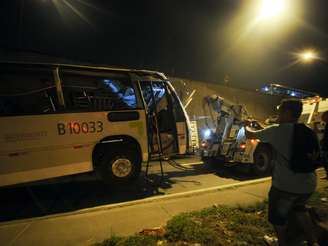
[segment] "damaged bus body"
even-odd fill
[[[167,156],[186,153],[189,142],[189,124],[188,117],[182,105],[171,84],[162,73],[151,71],[61,64],[11,63],[1,62],[0,84],[0,186],[5,186],[69,175],[94,171],[106,182],[127,182],[137,178],[141,170],[141,163],[147,161],[154,156]]]

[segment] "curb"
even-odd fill
[[[9,222],[4,222],[0,223],[0,227],[3,226],[7,226],[17,224],[26,223],[30,223],[43,220],[51,219],[55,219],[61,217],[71,216],[83,214],[114,209],[149,203],[168,200],[179,198],[195,196],[213,192],[220,191],[228,189],[241,187],[249,185],[257,184],[266,182],[271,181],[271,177],[265,177],[267,178],[262,178],[254,180],[248,181],[244,181],[236,183],[218,186],[202,189],[197,190],[178,193],[160,196],[151,197],[133,201],[112,204],[99,206],[91,208],[87,208],[74,211],[61,213],[39,217],[11,221]]]

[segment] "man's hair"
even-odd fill
[[[279,110],[286,112],[286,111],[290,112],[292,116],[296,119],[298,119],[301,115],[303,109],[303,105],[301,101],[297,99],[283,99],[280,104],[279,106]]]

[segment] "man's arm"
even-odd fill
[[[245,135],[247,139],[258,139],[263,142],[271,142],[274,137],[275,134],[274,134],[276,126],[272,126],[265,128],[261,130],[257,130],[257,131],[250,130],[250,128],[246,126],[245,129]]]

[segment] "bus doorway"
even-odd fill
[[[183,115],[183,111],[176,98],[175,99],[171,88],[166,83],[162,82],[153,81],[141,83],[141,87],[147,110],[148,120],[148,138],[150,154],[153,156],[159,154],[168,157],[179,153],[185,150],[187,135],[187,130],[186,119]]]

